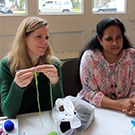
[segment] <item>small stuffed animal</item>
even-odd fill
[[[95,107],[89,103],[79,98],[74,97],[70,96],[68,96],[64,98],[60,98],[56,100],[54,109],[53,110],[53,118],[58,130],[58,134],[61,135],[73,135],[80,134],[89,127],[91,123],[94,118],[95,112]]]

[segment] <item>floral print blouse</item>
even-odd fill
[[[101,102],[104,95],[113,99],[119,99],[123,98],[130,97],[135,94],[135,49],[131,48],[130,48],[128,49],[123,50],[123,54],[121,58],[120,58],[118,62],[111,64],[107,62],[102,54],[102,52],[89,50],[85,51],[82,57],[80,67],[80,76],[83,88],[82,89],[78,94],[77,97],[83,98],[85,100],[98,107],[101,107]]]

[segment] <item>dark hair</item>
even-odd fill
[[[105,18],[100,21],[97,25],[96,27],[96,31],[97,35],[91,40],[87,43],[85,47],[82,51],[80,57],[82,57],[83,53],[87,50],[91,49],[92,50],[98,50],[102,51],[103,49],[104,48],[100,45],[100,41],[99,43],[97,36],[98,37],[101,39],[102,39],[104,31],[107,27],[112,26],[118,26],[120,28],[123,38],[123,49],[130,48],[132,47],[129,41],[125,35],[124,36],[125,30],[125,28],[122,22],[116,18],[114,18],[108,17],[110,18]]]

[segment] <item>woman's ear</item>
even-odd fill
[[[97,38],[100,43],[101,45],[102,43],[102,42],[99,36],[97,36]]]
[[[24,41],[27,41],[27,37],[23,38],[26,40]]]
[[[24,38],[25,42],[26,44],[27,42],[27,37]]]

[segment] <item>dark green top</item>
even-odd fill
[[[8,117],[14,117],[19,114],[35,112],[38,112],[37,93],[34,78],[31,84],[24,88],[19,87],[14,81],[14,77],[11,73],[9,67],[9,65],[7,61],[7,58],[5,58],[1,61],[0,66],[0,83],[1,101],[1,106],[3,114],[7,116]],[[40,73],[38,77],[38,81],[39,97],[41,111],[50,110],[51,110],[50,92],[49,79],[42,73]],[[54,66],[57,67],[59,80],[55,86],[52,86],[53,96],[53,104],[57,98],[59,98],[63,97],[62,82],[61,74],[61,70],[60,61],[56,59],[54,62]]]

